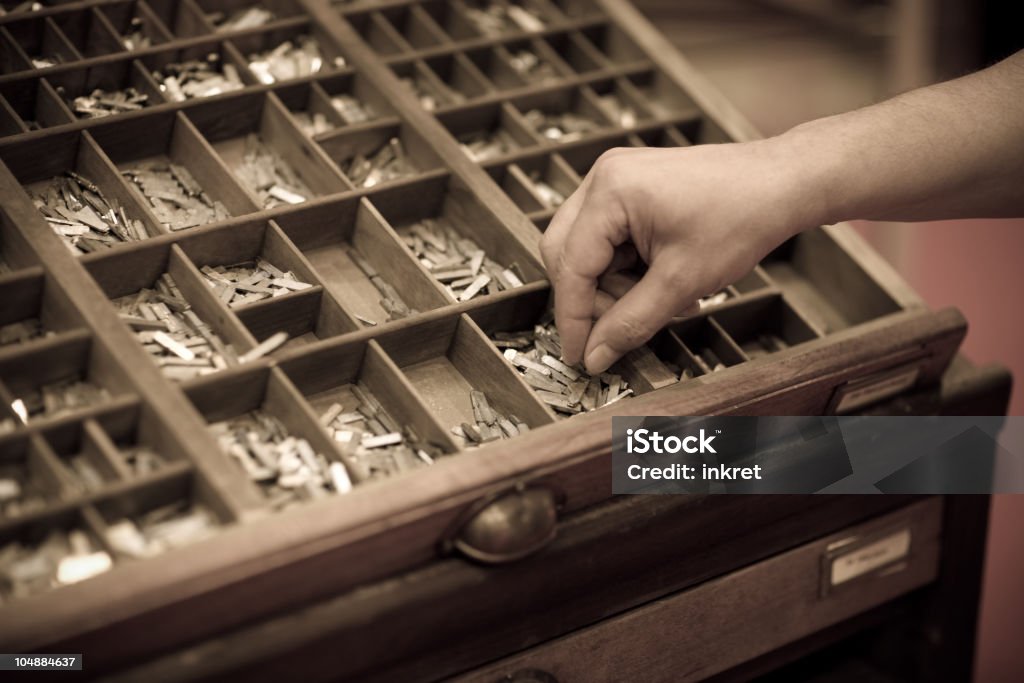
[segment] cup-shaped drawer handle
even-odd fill
[[[557,678],[551,674],[545,671],[537,669],[520,669],[499,679],[494,683],[558,683]]]
[[[477,501],[459,519],[442,543],[442,549],[449,552],[457,551],[469,558],[486,564],[503,564],[523,558],[540,550],[556,537],[558,516],[564,497],[549,486],[521,484]]]

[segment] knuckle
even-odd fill
[[[622,348],[627,349],[632,349],[646,342],[651,336],[650,326],[644,321],[631,314],[625,314],[620,317],[616,324],[615,335]]]
[[[593,168],[595,175],[595,180],[606,183],[611,187],[616,187],[619,181],[625,178],[627,162],[624,153],[617,148],[614,148],[603,153],[596,161]]]
[[[554,268],[555,272],[560,274],[571,271],[567,270],[571,267],[571,262],[565,249],[559,251],[553,258]]]

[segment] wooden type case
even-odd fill
[[[733,568],[906,503],[784,500],[632,501],[609,507],[610,414],[821,414],[858,410],[902,392],[924,393],[937,386],[966,331],[957,311],[931,311],[847,226],[831,226],[794,237],[693,320],[671,325],[617,368],[637,396],[564,421],[532,392],[488,338],[496,332],[529,329],[549,310],[550,291],[538,254],[538,238],[556,209],[530,182],[538,177],[563,194],[571,193],[603,151],[618,146],[679,146],[751,139],[757,134],[633,8],[619,0],[524,0],[536,24],[483,31],[473,17],[475,0],[369,0],[329,4],[320,0],[273,1],[270,24],[236,31],[217,31],[213,18],[245,6],[236,0],[95,0],[47,4],[41,11],[0,16],[0,258],[0,325],[36,317],[50,336],[0,349],[0,417],[16,418],[9,406],[20,392],[71,372],[108,390],[105,403],[30,422],[0,437],[4,462],[26,464],[47,492],[45,509],[0,521],[0,541],[37,542],[49,528],[82,527],[104,548],[106,524],[182,498],[203,502],[220,523],[216,537],[147,561],[116,557],[113,570],[82,583],[0,605],[0,643],[5,651],[83,651],[95,672],[116,669],[273,614],[416,568],[408,580],[380,584],[410,604],[444,589],[422,589],[434,568],[464,566],[474,576],[491,571],[436,557],[463,554],[498,563],[533,552],[567,529],[586,529],[583,538],[614,538],[660,509],[666,522],[690,516],[695,505],[736,539],[775,522],[771,543],[745,554],[738,549],[717,569],[690,566],[688,580]],[[334,460],[342,457],[316,420],[326,397],[343,396],[353,381],[364,381],[394,416],[434,442],[445,455],[434,464],[390,479],[358,482],[353,492],[275,514],[242,469],[219,449],[207,423],[263,405]],[[282,329],[291,340],[269,357],[180,384],[167,380],[119,318],[110,300],[151,286],[164,272],[171,274],[199,317],[242,354]],[[69,170],[86,175],[142,222],[148,238],[80,256],[72,255],[33,205],[32,195]],[[503,265],[517,264],[524,286],[460,303],[433,278],[400,238],[403,229],[420,219],[442,217]],[[229,217],[186,230],[170,231],[122,172],[154,159],[182,164]],[[260,258],[295,272],[312,288],[233,309],[210,294],[199,269]],[[252,132],[281,155],[312,190],[306,202],[266,209],[235,172],[243,139]],[[210,97],[171,101],[154,75],[169,62],[210,55],[238,70],[244,88]],[[301,35],[313,36],[325,57],[322,70],[310,76],[264,84],[248,69],[249,56]],[[473,416],[467,392],[473,387],[530,425],[530,433],[466,450],[449,428]],[[410,172],[368,187],[358,186],[345,172],[353,155],[374,151],[393,137],[402,141]],[[77,118],[71,101],[78,95],[131,86],[149,96],[141,110],[95,119]],[[410,318],[387,322],[376,291],[350,257],[356,250],[417,310]],[[559,141],[530,124],[533,111],[575,114],[592,122],[585,133]],[[367,642],[350,642],[347,672],[366,672],[387,655],[371,636],[386,625],[364,623]],[[82,451],[106,474],[101,488],[85,491],[72,485],[64,457]],[[501,154],[477,162],[460,145],[469,135],[500,129],[512,143]],[[483,516],[502,505],[536,525],[497,543]],[[165,462],[157,472],[133,477],[120,453],[133,443],[153,447]],[[435,665],[450,674],[516,649],[497,643]],[[331,103],[344,93],[370,106],[369,120],[348,124]],[[608,605],[539,630],[551,636],[607,615]],[[551,66],[546,77],[532,81],[514,62],[524,50]],[[765,332],[784,340],[787,349],[751,358],[749,343]],[[546,552],[578,561],[588,544],[578,535]],[[323,114],[330,130],[307,136],[296,115]],[[149,42],[129,49],[122,36],[139,25]],[[608,96],[632,108],[630,121],[611,115]],[[833,512],[792,524],[794,512],[815,507]],[[617,610],[656,597],[637,587]],[[644,562],[639,551],[617,559],[621,572]],[[428,111],[407,82],[436,93]],[[529,584],[546,571],[528,562],[520,573]],[[726,367],[715,372],[701,356],[713,349]]]

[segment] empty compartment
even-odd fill
[[[83,335],[71,335],[54,343],[27,347],[20,353],[0,356],[0,375],[5,393],[4,400],[23,423],[27,423],[95,410],[127,393],[126,380],[120,369],[113,365],[111,356]]]
[[[161,0],[151,3],[140,0],[112,3],[103,6],[101,10],[121,41],[123,48],[129,51],[144,49],[162,44],[174,39],[169,26],[173,24],[176,3],[169,0]]]
[[[0,93],[0,137],[5,137],[28,132],[28,127],[10,104],[6,100]]]
[[[18,516],[38,513],[67,494],[67,482],[62,478],[58,464],[38,437],[33,438],[24,433],[17,435],[0,438],[0,519],[10,519]]]
[[[577,33],[577,40],[584,39],[579,43],[585,50],[588,43],[610,63],[617,65],[624,65],[634,62],[647,61],[647,57],[643,50],[619,26],[608,23],[583,29]]]
[[[218,32],[240,31],[257,28],[273,22],[301,15],[302,11],[297,2],[293,0],[271,0],[263,2],[253,2],[249,0],[196,0],[196,4],[206,21]]]
[[[379,340],[385,351],[401,368],[403,373],[440,424],[451,431],[461,446],[470,446],[490,441],[514,437],[526,429],[536,428],[553,421],[553,414],[546,409],[490,344],[473,321],[464,315],[431,322],[418,327],[415,334],[389,335]]]
[[[113,484],[122,480],[123,469],[106,448],[102,436],[102,432],[95,421],[88,419],[83,421],[65,422],[48,429],[41,433],[46,445],[59,463],[65,479],[70,485],[70,490],[76,495],[94,494]]]
[[[125,59],[88,68],[61,72],[48,79],[65,102],[69,110],[79,119],[90,119],[134,112],[163,103],[164,99],[156,84],[139,62]]]
[[[536,288],[522,296],[493,303],[474,310],[470,314],[484,332],[490,343],[504,356],[504,360],[556,415],[565,417],[613,405],[619,401],[676,382],[676,376],[669,372],[645,346],[635,350],[599,376],[590,376],[580,365],[569,367],[562,363],[560,340],[550,308],[549,290]]]
[[[486,36],[498,36],[512,33],[544,31],[550,25],[558,22],[562,17],[555,7],[544,0],[514,0],[498,3],[487,0],[452,0],[453,5],[457,7],[472,24],[479,33]]]
[[[544,273],[527,250],[508,230],[495,215],[467,190],[456,177],[425,180],[413,187],[374,195],[372,200],[385,218],[397,231],[406,247],[416,258],[424,269],[456,299],[466,301],[478,296],[516,288],[526,283],[544,278]]]
[[[217,440],[224,455],[236,463],[240,471],[260,489],[270,508],[279,510],[307,501],[327,498],[348,493],[354,481],[361,481],[361,472],[350,465],[335,444],[319,426],[317,418],[285,375],[278,370],[263,368],[201,384],[188,391],[189,397],[208,422],[210,432]]]
[[[186,454],[179,450],[175,440],[163,438],[161,424],[151,409],[141,404],[133,404],[99,414],[85,426],[90,438],[104,453],[123,479],[146,478],[169,471],[183,471],[191,467]]]
[[[350,459],[367,479],[384,478],[433,464],[440,457],[458,449],[451,435],[438,423],[420,401],[406,379],[376,343],[361,341],[345,345],[333,345],[284,361],[281,367],[308,401],[322,428],[349,453]]]
[[[77,583],[102,574],[113,568],[113,559],[97,531],[97,520],[93,511],[89,509],[64,508],[50,514],[33,517],[17,525],[8,526],[0,531],[0,597],[5,602],[27,599],[60,587]]]
[[[463,104],[466,100],[466,96],[461,92],[451,87],[429,67],[424,62],[416,61],[395,63],[391,65],[396,76],[403,85],[413,94],[425,110],[431,111]]]
[[[516,98],[513,102],[533,130],[544,140],[550,143],[564,143],[577,141],[611,126],[611,121],[598,104],[592,94],[581,88],[567,88],[534,94]]]
[[[634,134],[640,145],[651,147],[666,148],[691,146],[692,142],[675,126],[659,126],[636,131]]]
[[[0,310],[0,354],[9,347],[13,348],[42,339],[51,338],[59,332],[82,329],[82,322],[65,297],[56,287],[50,286],[40,270],[32,269],[11,276],[0,283],[0,301],[4,302]]]
[[[344,67],[346,60],[329,36],[314,25],[302,25],[237,36],[231,42],[244,57],[250,71],[260,83],[267,84],[307,77]]]
[[[526,58],[515,61],[504,47],[499,46],[467,50],[463,53],[473,64],[477,71],[485,77],[489,83],[500,90],[513,90],[524,87],[530,83],[526,73],[535,75],[544,71],[543,60],[533,63]],[[528,41],[518,41],[524,45],[529,45]]]
[[[88,134],[70,133],[57,140],[49,139],[30,142],[5,160],[32,199],[38,211],[54,232],[65,242],[72,253],[77,255],[103,250],[127,242],[142,240],[161,232],[157,223],[120,177],[116,168]],[[32,156],[31,149],[40,147],[44,148]],[[63,139],[66,144],[54,144]]]
[[[751,293],[771,286],[766,274],[761,266],[756,266],[752,271],[732,285],[732,288],[740,295]]]
[[[701,375],[720,371],[748,360],[746,355],[713,318],[707,317],[696,317],[668,326],[670,330],[696,360]],[[684,364],[676,361],[677,366]]]
[[[149,558],[208,539],[216,535],[231,519],[225,514],[219,513],[220,501],[212,497],[208,490],[198,485],[193,472],[185,471],[134,487],[130,490],[95,502],[94,507],[101,518],[103,539],[119,562]]]
[[[701,112],[690,97],[662,71],[650,70],[636,74],[632,74],[624,79],[640,96],[642,100],[653,113],[660,118],[677,118],[681,116],[689,116],[695,119],[701,118]]]
[[[223,220],[231,216],[254,212],[257,208],[255,201],[235,180],[208,143],[183,114],[167,112],[158,115],[127,121],[116,127],[104,127],[93,130],[94,137],[116,165],[140,203],[144,205],[161,231],[178,231]]]
[[[428,14],[435,24],[441,28],[449,39],[456,42],[470,40],[478,38],[483,34],[477,25],[467,14],[464,10],[464,6],[459,2],[451,2],[447,0],[428,0],[420,4],[420,8],[424,13]]]
[[[626,135],[619,133],[612,133],[593,140],[584,140],[559,148],[559,154],[580,177],[585,177],[599,157],[605,152],[614,148],[631,146],[630,138]]]
[[[714,312],[713,317],[732,338],[750,359],[762,357],[817,338],[818,334],[802,316],[790,306],[782,296],[773,296],[744,303]]]
[[[34,249],[30,247],[25,235],[14,223],[4,208],[0,205],[0,281],[5,281],[10,274],[26,268],[35,267],[38,263],[38,256]]]
[[[604,56],[583,35],[576,32],[566,32],[545,36],[543,40],[550,51],[557,55],[561,62],[577,74],[586,75],[602,69],[607,68],[608,64]]]
[[[24,67],[41,69],[79,60],[82,56],[71,42],[50,17],[34,17],[21,20],[13,21],[3,25],[2,30],[10,37],[11,43],[17,46],[27,62]]]
[[[54,14],[52,18],[54,22],[75,47],[80,55],[85,58],[89,58],[124,51],[125,47],[120,37],[98,8],[89,10],[71,11]]]
[[[376,52],[381,55],[392,55],[408,51],[412,48],[390,22],[380,13],[374,11],[345,14],[345,18],[364,41]]]
[[[795,307],[821,332],[827,334],[899,311],[901,306],[824,228],[804,232],[788,241],[766,257],[761,266],[775,284],[786,293],[787,300]]]
[[[711,371],[703,360],[695,356],[693,352],[684,344],[676,333],[670,330],[660,330],[647,344],[664,366],[682,382],[706,374]]]
[[[410,256],[391,227],[366,199],[352,198],[279,217],[276,221],[291,240],[311,263],[317,279],[334,299],[361,325],[373,326],[445,305],[449,302],[440,288]]]
[[[211,30],[202,10],[194,0],[146,0],[145,4],[169,31],[177,38],[192,38],[208,34]]]
[[[262,110],[250,111],[248,116],[233,118],[229,121],[212,120],[199,113],[193,119],[209,141],[225,165],[248,192],[258,207],[267,208],[302,203],[314,197],[334,194],[348,191],[350,187],[322,151],[304,135],[291,119],[287,110],[277,97],[269,94],[261,98]]]
[[[4,27],[0,26],[0,74],[14,73],[29,70],[34,68],[32,63],[28,56],[17,42],[17,41]]]
[[[144,56],[141,61],[159,87],[166,100],[176,102],[217,96],[236,91],[259,82],[250,72],[244,59],[233,46],[225,42],[213,43],[203,43],[180,49],[161,52]]]
[[[426,59],[423,62],[430,71],[431,75],[439,79],[443,87],[443,91],[449,104],[461,104],[488,95],[492,90],[488,79],[480,70],[476,62],[462,54],[457,53]]]
[[[405,43],[413,49],[426,49],[447,43],[447,37],[444,31],[436,22],[433,14],[417,4],[413,4],[403,7],[394,7],[381,10],[378,15],[387,21],[394,32],[401,36]],[[431,9],[440,16],[443,15],[442,2],[426,3],[432,5]]]
[[[429,143],[407,124],[387,125],[355,131],[341,130],[336,133],[321,138],[318,143],[355,187],[369,188],[394,181],[404,180],[442,167],[442,162]]]
[[[517,150],[536,146],[538,142],[523,119],[514,108],[506,104],[490,104],[471,108],[459,109],[439,115],[439,119],[459,142],[464,152],[474,161],[485,162],[507,155]]]
[[[183,381],[242,363],[247,352],[256,346],[256,341],[226,307],[222,305],[178,246],[157,244],[130,254],[115,254],[88,262],[87,269],[112,302],[121,318],[167,377],[176,381]]]
[[[218,299],[234,311],[256,340],[261,342],[283,332],[288,340],[279,348],[285,349],[356,330],[359,326],[320,285],[312,266],[274,223],[255,222],[223,230],[207,232],[180,243]]]
[[[21,121],[28,132],[73,122],[76,118],[47,80],[42,78],[28,78],[21,80],[0,84],[0,94],[8,107],[4,107],[8,113],[13,112]]]

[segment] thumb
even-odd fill
[[[699,296],[692,286],[688,286],[680,277],[679,268],[662,259],[653,264],[646,274],[599,318],[592,329],[585,351],[585,363],[587,371],[592,374],[603,372],[627,352],[642,345],[652,337],[676,315],[692,312],[694,303]]]

